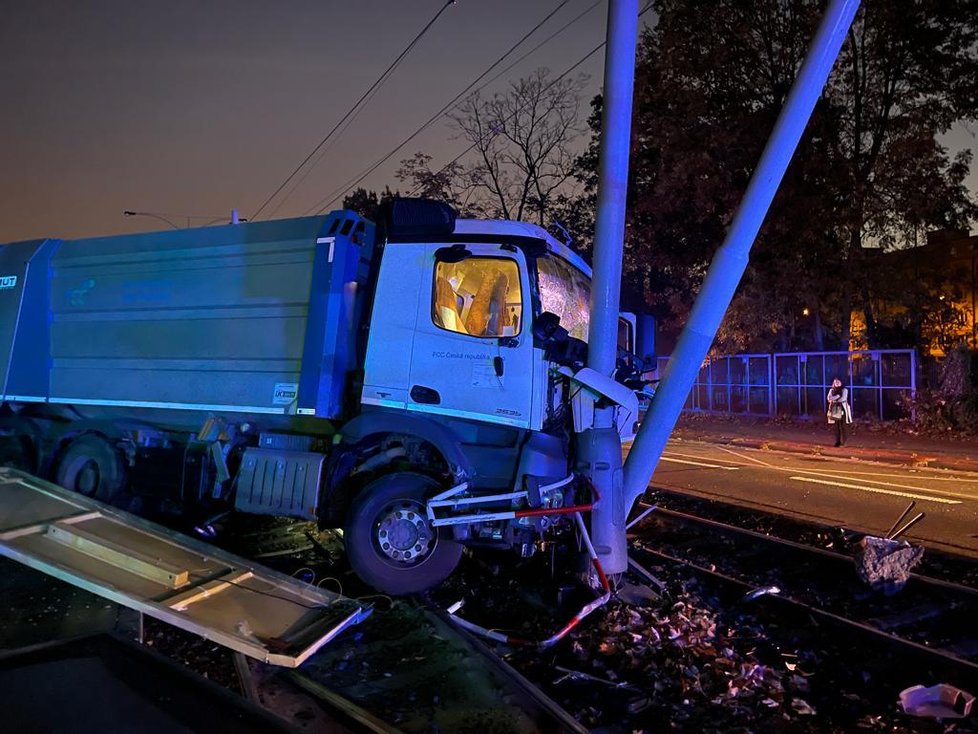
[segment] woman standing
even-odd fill
[[[828,424],[834,424],[836,428],[836,447],[844,446],[846,442],[846,426],[852,423],[851,409],[848,400],[848,389],[842,386],[841,380],[837,378],[832,381],[832,385],[827,395],[828,408],[827,413]]]

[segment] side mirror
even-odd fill
[[[545,359],[564,365],[578,369],[586,363],[587,357],[587,344],[579,339],[570,337],[566,329],[560,326],[560,317],[551,312],[543,312],[535,319],[532,331],[535,346],[545,350]]]
[[[438,248],[435,252],[435,258],[436,262],[451,263],[457,263],[469,258],[472,254],[463,244],[455,244],[450,246]]]
[[[541,342],[547,342],[551,340],[557,332],[560,327],[560,320],[559,316],[551,312],[542,312],[534,321],[532,333],[535,340]]]
[[[650,314],[644,313],[638,315],[637,324],[637,337],[636,352],[646,370],[657,370],[656,337],[656,319]]]

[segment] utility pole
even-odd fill
[[[588,346],[588,367],[607,377],[612,377],[617,361],[617,339],[628,170],[638,12],[638,0],[610,0],[608,12],[601,137],[599,152],[599,176]],[[627,546],[625,534],[626,509],[622,481],[622,446],[615,424],[615,408],[599,404],[595,408],[593,425],[578,436],[577,469],[588,476],[599,496],[591,514],[591,538],[601,565],[607,574],[623,573],[627,568]]]

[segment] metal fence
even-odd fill
[[[892,420],[912,416],[908,398],[916,395],[917,354],[913,349],[839,352],[784,353],[774,355],[774,373],[777,386],[775,393],[775,414],[802,417],[822,418],[825,414],[826,394],[833,379],[838,378],[848,387],[854,418],[876,418],[880,420]]]
[[[826,394],[834,378],[839,377],[848,388],[855,418],[887,420],[912,417],[909,398],[916,394],[917,356],[915,350],[869,350],[865,351],[722,355],[705,360],[684,406],[687,411],[762,416],[780,415],[803,418],[823,418],[826,410]],[[659,357],[659,371],[661,375],[668,358]]]
[[[697,378],[684,406],[685,410],[704,412],[767,416],[772,415],[773,398],[771,372],[771,354],[744,354],[712,357],[706,360],[698,373]],[[661,375],[668,358],[659,357],[659,374]]]

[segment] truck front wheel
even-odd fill
[[[449,530],[430,527],[424,501],[439,490],[440,486],[434,479],[418,473],[402,472],[381,477],[368,484],[354,499],[351,504],[344,529],[346,551],[354,571],[365,581],[378,590],[388,594],[401,595],[421,592],[439,584],[449,576],[458,564],[463,547],[453,540]]]

